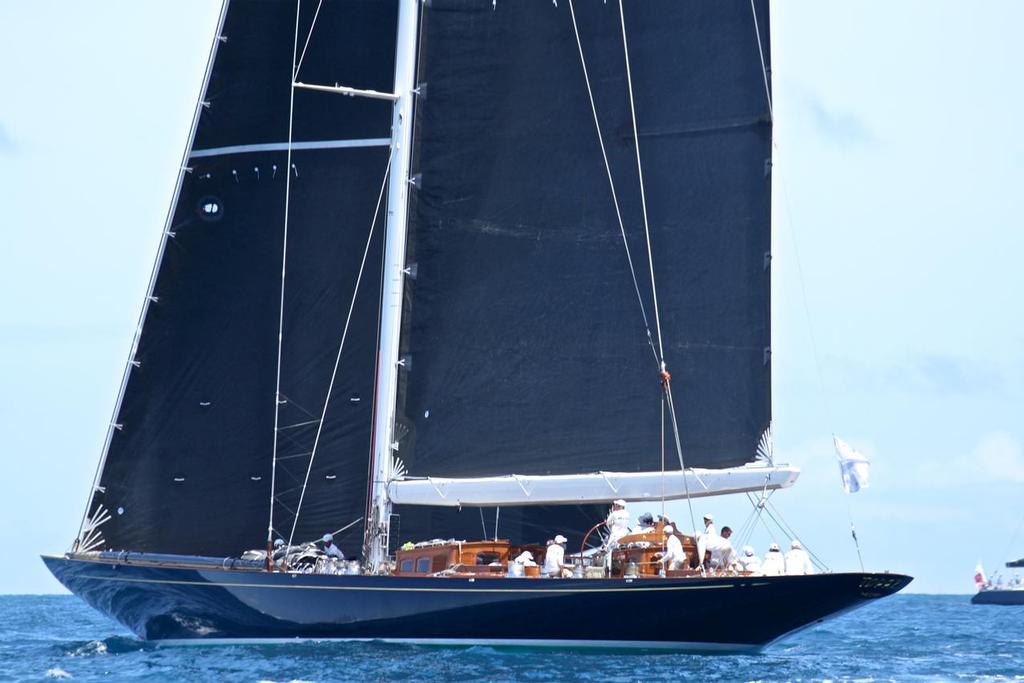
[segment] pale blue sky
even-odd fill
[[[1024,532],[1010,543],[1021,520],[1024,489],[1024,323],[1017,298],[1024,289],[1024,234],[1019,225],[1024,146],[1021,135],[1024,4],[1013,2],[831,2],[784,0],[772,7],[776,127],[774,273],[774,403],[777,456],[805,469],[798,486],[773,498],[788,521],[835,570],[856,568],[847,511],[830,442],[832,431],[863,450],[873,461],[873,486],[849,499],[869,568],[905,571],[918,577],[911,589],[925,592],[969,592],[975,560],[983,559],[990,570],[1009,557],[1024,556]],[[72,2],[0,0],[0,430],[4,435],[0,536],[8,557],[0,565],[0,593],[58,591],[36,555],[64,550],[75,535],[116,395],[177,171],[219,6],[214,0]],[[744,499],[697,502],[734,527],[742,523],[749,507]],[[759,533],[754,542],[762,553],[769,538]]]

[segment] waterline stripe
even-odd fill
[[[291,146],[292,150],[355,148],[390,146],[391,138],[369,138],[364,139],[310,141],[304,142],[293,142]],[[194,150],[190,153],[189,158],[197,158],[254,152],[277,151],[287,151],[289,147],[287,142],[240,145]]]
[[[84,574],[81,578],[105,581],[137,583],[181,585],[192,585],[200,587],[258,588],[279,589],[338,590],[349,591],[476,593],[535,593],[570,594],[597,593],[667,591],[736,588],[735,584],[723,584],[680,586],[647,586],[615,588],[518,588],[432,588],[373,586],[351,586],[271,584],[239,582],[227,582],[145,579],[92,575]]]
[[[664,650],[696,652],[712,652],[753,653],[764,649],[762,645],[678,641],[592,640],[562,639],[488,639],[466,638],[402,638],[320,637],[258,638],[217,638],[165,639],[150,641],[159,646],[209,646],[287,644],[329,642],[359,642],[466,647],[482,645],[486,646],[516,648],[593,648],[613,650],[625,649]]]

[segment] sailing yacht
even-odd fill
[[[709,570],[695,534],[681,535],[688,562],[659,572],[665,525],[610,543],[594,542],[610,501],[653,504],[744,492],[759,500],[796,483],[799,468],[776,462],[766,441],[772,412],[770,327],[772,120],[767,0],[710,3],[469,0],[225,0],[137,332],[79,532],[69,551],[42,559],[67,589],[146,639],[174,642],[339,638],[437,643],[658,648],[697,651],[757,651],[794,631],[904,588],[910,576],[861,572],[782,577]],[[558,534],[567,536],[572,578],[541,578],[512,560]],[[350,561],[327,558],[310,544],[326,531]],[[735,619],[738,610],[771,618]]]
[[[980,563],[976,569],[975,581],[977,589],[976,594],[971,597],[971,604],[1008,605],[1024,605],[1024,584],[1016,573],[1005,585],[1002,578],[998,576],[992,579],[986,579],[984,571]],[[1006,562],[1005,566],[1009,569],[1017,569],[1024,568],[1024,558]]]

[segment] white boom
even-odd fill
[[[787,488],[794,484],[800,473],[799,467],[785,465],[769,466],[754,464],[746,466],[722,469],[692,469],[661,472],[602,472],[566,475],[515,475],[468,478],[407,478],[391,481],[387,489],[391,503],[405,505],[450,506],[512,506],[605,503],[620,498],[630,501],[652,501],[702,497]]]

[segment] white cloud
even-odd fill
[[[918,484],[926,484],[938,486],[962,486],[966,484],[994,483],[1013,484],[1024,483],[1024,449],[1019,439],[1002,430],[995,430],[982,436],[969,453],[953,457],[944,462],[938,457],[919,465],[916,478]]]
[[[974,466],[979,474],[985,478],[1008,481],[1018,483],[1024,482],[1024,451],[1020,442],[1008,433],[1000,431],[995,431],[982,438],[969,456],[969,460]]]
[[[2,123],[0,123],[0,154],[6,153],[8,154],[16,151],[16,144]]]

